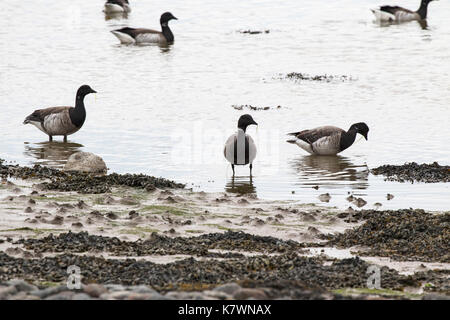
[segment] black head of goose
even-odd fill
[[[305,130],[298,132],[291,133],[287,134],[296,137],[293,139],[287,140],[288,143],[296,144],[301,148],[311,154],[318,155],[336,155],[349,147],[354,143],[357,133],[361,134],[368,141],[368,135],[369,127],[363,122],[352,124],[348,131],[332,126],[324,126],[308,130]]]
[[[36,110],[25,119],[23,123],[26,124],[32,124],[49,136],[49,141],[53,141],[53,136],[64,136],[64,141],[67,142],[67,136],[76,132],[82,127],[86,118],[86,112],[84,104],[84,100],[85,96],[91,93],[95,93],[97,92],[87,85],[83,85],[77,90],[75,103],[75,107],[64,106],[62,107],[52,107],[44,109],[40,109]]]
[[[127,13],[131,12],[131,8],[128,0],[107,0],[104,6],[104,11],[106,14]]]
[[[246,130],[249,125],[257,125],[253,118],[249,114],[245,114],[240,117],[238,121],[238,131],[234,134],[229,137],[226,142],[224,148],[224,156],[231,164],[233,172],[233,177],[235,174],[234,165],[245,165],[250,164],[250,177],[252,174],[252,164],[256,156],[256,146],[253,140],[250,135],[246,134]]]
[[[418,21],[425,20],[427,17],[428,6],[430,2],[435,0],[421,0],[420,8],[416,11],[412,11],[398,6],[381,6],[377,8],[371,10],[375,16],[378,21],[387,22],[404,22],[417,20]]]
[[[127,27],[111,31],[123,44],[132,44],[149,43],[170,44],[174,42],[174,36],[167,23],[172,19],[179,20],[169,12],[166,12],[161,15],[160,22],[162,31],[158,31],[150,29],[140,28],[131,28]]]

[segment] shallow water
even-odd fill
[[[70,154],[79,150],[93,152],[103,157],[112,172],[141,172],[186,182],[196,190],[213,191],[256,192],[259,197],[270,199],[295,199],[304,202],[319,202],[318,195],[328,192],[332,196],[329,204],[345,208],[348,191],[368,200],[367,208],[380,201],[384,208],[419,207],[434,210],[449,209],[449,184],[405,184],[385,181],[368,173],[368,169],[384,164],[401,164],[412,161],[449,163],[450,44],[449,2],[439,1],[430,4],[427,30],[415,22],[398,25],[382,26],[375,24],[369,8],[383,2],[363,0],[333,1],[329,0],[295,1],[171,1],[169,8],[166,1],[132,1],[132,13],[126,18],[108,18],[102,11],[103,1],[41,1],[4,2],[0,17],[0,75],[1,127],[0,154],[2,158],[29,165],[34,163],[61,166]],[[47,142],[47,137],[33,126],[22,126],[23,119],[36,108],[73,104],[76,89],[86,82],[100,93],[86,97],[87,120],[79,132],[69,137],[69,144]],[[351,124],[363,120],[370,126],[369,141],[360,140],[338,157],[311,157],[294,145],[286,143],[285,133],[322,125],[334,125],[347,129]],[[238,167],[235,180],[231,179],[231,169],[223,157],[223,143],[235,130],[238,116],[249,112],[260,125],[248,129],[259,147],[251,182],[248,167]],[[175,35],[175,44],[169,47],[120,45],[110,30],[126,26],[159,28],[159,15],[168,9],[180,20],[169,23]],[[291,72],[300,72],[311,75],[349,75],[353,80],[325,82],[281,80],[280,76]],[[266,111],[235,110],[232,105],[272,106]],[[271,30],[262,34],[240,34],[238,30]],[[407,1],[400,4],[415,10],[419,1]],[[395,195],[394,200],[386,201],[387,192]]]

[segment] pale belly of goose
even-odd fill
[[[162,34],[156,33],[145,33],[137,35],[135,39],[136,43],[163,43],[167,42],[165,38]]]
[[[419,14],[410,12],[398,11],[400,12],[396,12],[395,17],[396,21],[400,22],[404,22],[416,20],[421,20]]]
[[[71,122],[70,117],[68,113],[60,112],[62,113],[51,114],[45,117],[44,122],[43,120],[43,125],[37,126],[34,122],[33,124],[39,129],[49,135],[54,136],[70,135],[78,131],[82,127],[77,127]]]
[[[256,156],[257,151],[256,146],[252,138],[242,132],[243,133],[231,135],[226,142],[224,149],[224,155],[227,160],[232,164],[237,165],[243,165],[252,164]]]
[[[335,155],[340,152],[340,133],[339,135],[335,135],[324,137],[320,139],[319,139],[312,144],[312,149],[314,153],[314,154],[321,155]]]

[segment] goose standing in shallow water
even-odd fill
[[[231,164],[233,172],[233,177],[235,173],[234,165],[245,165],[250,164],[250,177],[252,174],[252,163],[256,156],[256,146],[253,140],[250,135],[246,134],[246,128],[250,125],[258,125],[249,114],[245,114],[240,117],[238,121],[238,131],[227,139],[224,149],[224,156]]]
[[[129,5],[129,1],[127,0],[107,0],[104,6],[105,7],[104,12],[108,14],[121,13],[127,13],[131,12],[131,9]]]
[[[87,85],[83,85],[77,90],[76,97],[75,107],[63,106],[65,107],[51,107],[49,108],[36,110],[24,120],[23,124],[32,124],[49,136],[49,141],[53,141],[53,136],[64,136],[64,142],[67,142],[67,136],[76,132],[81,128],[84,123],[86,116],[86,112],[84,104],[84,97],[90,93],[95,93],[97,92]]]
[[[428,4],[434,0],[421,0],[420,8],[416,11],[412,11],[398,6],[382,6],[375,9],[371,9],[375,16],[378,21],[389,22],[401,22],[414,21],[414,20],[418,21],[425,20],[427,17]]]
[[[179,20],[169,12],[166,12],[161,15],[160,22],[162,31],[158,31],[150,29],[140,28],[131,28],[127,27],[120,29],[111,31],[121,42],[123,44],[132,44],[149,43],[170,44],[174,42],[174,36],[167,23],[172,19]]]
[[[287,134],[294,136],[294,139],[287,140],[288,143],[295,144],[309,153],[317,155],[336,155],[349,147],[354,143],[357,132],[364,136],[366,140],[368,139],[367,135],[369,130],[368,126],[363,122],[356,123],[351,126],[348,131],[332,126],[324,126],[309,130],[305,130]]]

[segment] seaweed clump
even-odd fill
[[[79,172],[66,172],[56,169],[46,167],[39,165],[35,165],[32,167],[27,167],[16,165],[4,165],[4,160],[0,160],[0,177],[12,177],[22,179],[46,179],[51,180],[41,183],[42,187],[47,190],[70,191],[75,191],[88,194],[94,194],[110,192],[112,186],[125,186],[143,189],[150,191],[160,188],[184,188],[185,184],[177,183],[167,179],[141,174],[120,174],[114,173],[102,176],[98,176],[87,173]]]

